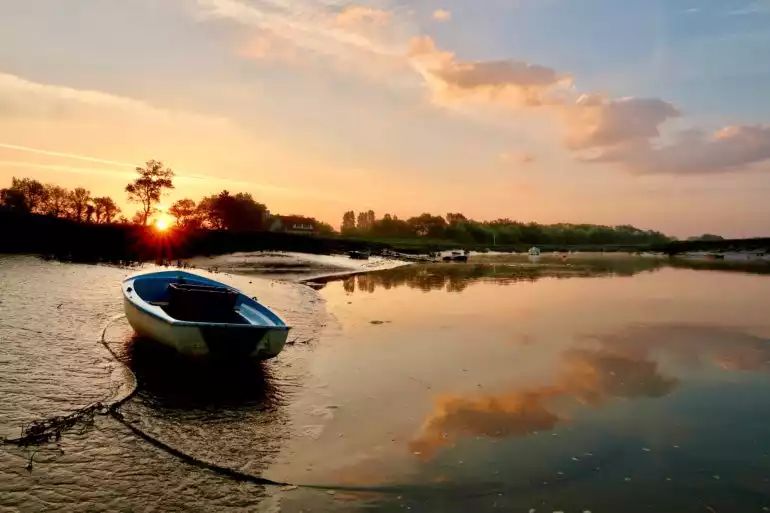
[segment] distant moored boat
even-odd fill
[[[363,260],[368,260],[370,256],[370,252],[361,251],[357,251],[353,250],[348,252],[348,256],[352,259]]]

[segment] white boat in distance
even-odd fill
[[[277,356],[285,345],[290,327],[276,314],[253,298],[247,296],[235,288],[207,278],[183,271],[163,271],[128,277],[122,284],[125,311],[128,322],[138,334],[147,337],[189,356],[206,356],[226,358],[245,358],[268,359]]]

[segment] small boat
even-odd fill
[[[348,252],[348,256],[352,259],[363,260],[368,260],[370,256],[370,252],[361,251],[357,251],[353,250]]]
[[[256,300],[229,286],[207,278],[183,271],[163,271],[128,277],[122,284],[126,317],[132,328],[140,335],[145,336],[188,356],[208,356],[216,358],[244,358],[267,359],[277,356],[285,345],[290,327],[276,314]]]
[[[529,249],[529,255],[532,256],[539,256],[541,252],[539,248],[535,247],[533,247]]]

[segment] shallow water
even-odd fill
[[[209,510],[356,511],[364,507],[384,511],[486,511],[767,511],[770,506],[770,316],[770,276],[758,273],[768,269],[626,257],[514,259],[494,255],[473,257],[471,263],[405,267],[330,281],[319,292],[302,285],[255,276],[213,275],[258,296],[292,323],[291,346],[265,366],[222,369],[188,365],[136,339],[122,319],[109,324],[105,338],[137,377],[139,393],[121,408],[127,419],[147,433],[197,458],[278,481],[326,488],[258,486],[236,482],[190,466],[134,437],[129,430],[109,417],[97,417],[91,429],[67,431],[58,443],[36,448],[31,472],[24,469],[33,450],[0,447],[0,505],[25,510]],[[109,396],[128,376],[99,343],[102,328],[122,312],[118,282],[132,271],[110,267],[57,264],[28,257],[0,257],[0,432],[14,436],[23,422],[72,410]]]

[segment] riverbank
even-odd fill
[[[345,254],[356,251],[378,256],[408,261],[429,261],[428,255],[451,250],[467,250],[473,253],[526,253],[534,244],[543,252],[574,253],[654,253],[666,255],[708,254],[718,258],[734,254],[765,257],[770,253],[770,238],[761,238],[714,241],[678,241],[656,246],[600,245],[568,245],[523,243],[504,246],[488,246],[484,244],[467,244],[424,238],[396,239],[347,238],[336,236],[323,237],[263,231],[249,232],[237,232],[222,230],[182,230],[171,228],[162,232],[155,228],[128,224],[104,224],[78,223],[71,220],[40,215],[16,213],[0,210],[0,253],[15,254],[39,254],[56,260],[85,263],[171,262],[194,257],[223,255],[241,252],[286,252],[322,255]]]
[[[250,232],[237,232],[221,230],[182,230],[171,228],[162,232],[153,227],[128,224],[102,224],[78,223],[71,220],[39,215],[18,214],[0,210],[0,253],[13,254],[39,254],[56,260],[83,263],[95,263],[99,262],[122,263],[156,261],[171,261],[199,256],[224,255],[238,252],[279,251],[314,254],[342,254],[352,251],[362,251],[374,254],[393,254],[393,248],[387,245],[333,237],[320,237],[264,231]]]

